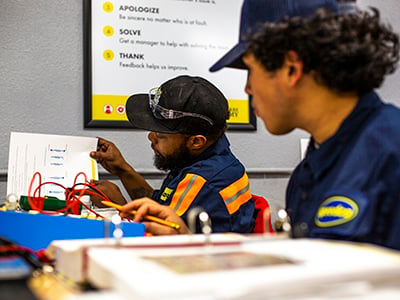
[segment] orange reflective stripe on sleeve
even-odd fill
[[[182,216],[186,211],[194,200],[195,198],[202,188],[206,181],[204,178],[198,175],[188,173],[182,181],[178,185],[169,206],[178,216]]]
[[[227,207],[229,213],[232,214],[236,212],[240,207],[243,204],[250,200],[252,197],[249,186],[249,182],[248,178],[247,173],[243,173],[245,174],[238,180],[219,192],[225,203]]]

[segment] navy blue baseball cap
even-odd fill
[[[241,58],[246,51],[249,45],[245,38],[254,33],[259,29],[261,24],[268,22],[279,22],[285,17],[295,17],[297,16],[307,18],[311,17],[319,9],[323,8],[328,9],[336,13],[338,12],[338,5],[336,0],[244,0],[241,11],[240,28],[239,39],[238,43],[209,69],[210,72],[214,72],[226,67],[242,69],[247,69]]]

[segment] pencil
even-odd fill
[[[175,223],[171,222],[152,216],[144,216],[144,220],[145,219],[149,221],[157,222],[157,223],[169,226],[178,230],[179,228],[180,230],[180,225]],[[122,211],[122,206],[114,203],[110,201],[102,201],[103,204],[110,207],[114,208],[120,211]],[[133,215],[136,215],[137,211],[136,210],[132,210],[128,212]]]

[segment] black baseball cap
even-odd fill
[[[169,133],[196,134],[206,134],[224,129],[226,125],[226,121],[229,117],[228,103],[227,100],[220,90],[209,81],[201,77],[195,77],[182,75],[167,81],[160,86],[153,89],[157,91],[158,98],[156,107],[151,107],[150,98],[155,97],[151,93],[143,94],[136,94],[129,97],[126,103],[126,111],[129,122],[137,128],[156,132]],[[159,115],[160,108],[165,114]]]
[[[336,0],[244,0],[241,11],[240,28],[239,39],[238,43],[211,67],[209,71],[214,72],[226,67],[242,69],[246,69],[246,67],[242,61],[242,57],[248,48],[249,45],[247,39],[249,36],[257,31],[263,23],[270,22],[279,22],[285,17],[295,17],[297,16],[307,18],[311,17],[317,10],[323,8],[328,9],[334,12],[338,12],[338,6]]]

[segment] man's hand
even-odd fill
[[[103,166],[108,172],[119,177],[131,199],[135,199],[142,196],[152,195],[153,189],[141,175],[135,171],[133,167],[128,164],[117,147],[111,142],[99,137],[98,142],[97,151],[90,152],[90,156]],[[111,199],[111,200],[115,201],[119,198]],[[116,195],[112,194],[112,198]]]
[[[93,189],[96,193],[98,189],[99,190],[107,196],[109,200],[120,205],[123,205],[127,203],[126,199],[125,199],[117,185],[109,181],[105,180],[92,180],[91,183],[94,187]],[[108,207],[101,203],[101,201],[105,200],[92,194],[91,195],[91,200],[94,205],[100,208],[104,207]]]
[[[137,222],[141,222],[145,224],[146,231],[155,235],[164,235],[185,234],[189,234],[190,232],[184,221],[169,208],[168,206],[162,205],[153,200],[149,198],[141,198],[130,202],[123,206],[120,215],[123,218],[132,218],[133,216],[133,221]],[[161,219],[167,221],[180,225],[180,227],[178,230],[166,225],[160,224],[156,222],[145,220],[145,216],[153,216]],[[134,216],[128,212],[132,210],[136,210],[137,212],[135,216]]]
[[[115,144],[102,138],[98,138],[98,142],[97,151],[90,152],[90,156],[103,166],[108,172],[114,175],[120,176],[121,173],[130,168],[129,164],[126,161],[119,150],[115,145]]]

